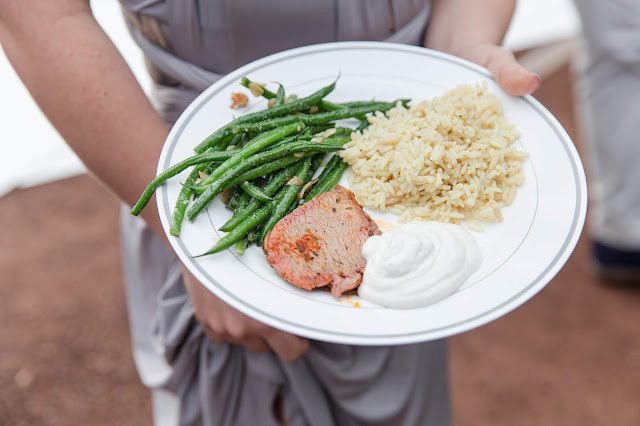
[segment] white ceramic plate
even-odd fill
[[[252,247],[241,257],[233,249],[211,256],[195,259],[191,257],[204,252],[222,235],[217,230],[231,215],[219,198],[191,224],[185,221],[181,237],[169,237],[175,251],[190,271],[216,295],[235,308],[257,320],[292,333],[319,340],[362,345],[404,344],[447,337],[490,322],[518,307],[542,289],[562,267],[576,245],[584,223],[587,202],[585,176],[581,162],[572,142],[557,120],[531,96],[514,98],[503,92],[485,69],[460,59],[427,49],[396,44],[369,42],[349,42],[318,45],[282,52],[246,65],[217,82],[198,97],[179,119],[167,139],[159,161],[158,173],[193,154],[193,148],[214,130],[230,121],[238,111],[229,108],[231,92],[242,90],[238,80],[245,75],[256,81],[283,83],[289,91],[304,96],[333,81],[340,74],[336,90],[326,99],[333,101],[410,98],[416,101],[434,97],[460,84],[487,82],[489,89],[502,100],[507,118],[517,126],[522,135],[517,144],[530,155],[525,167],[526,183],[519,188],[514,204],[503,209],[503,223],[485,225],[485,232],[475,234],[482,248],[484,260],[482,266],[456,293],[437,303],[423,308],[407,310],[390,309],[360,301],[361,307],[355,307],[357,296],[334,299],[328,292],[300,290],[282,280],[268,264],[260,248]],[[174,204],[188,171],[171,180],[158,191],[158,204],[163,225],[167,233]],[[265,101],[253,98],[247,112],[266,108]],[[374,219],[384,217],[374,211],[366,210]]]

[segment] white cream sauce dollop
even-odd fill
[[[469,231],[458,225],[435,222],[410,222],[381,235],[368,238],[362,248],[362,253],[367,262],[358,294],[363,299],[384,306],[395,308],[417,308],[437,302],[453,293],[479,268],[481,261],[481,251],[476,241]]]

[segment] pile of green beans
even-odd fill
[[[275,93],[243,76],[240,85],[251,88],[254,94],[269,100],[268,109],[244,115],[219,128],[194,148],[195,155],[174,165],[153,179],[131,211],[132,216],[140,214],[160,185],[189,168],[193,168],[183,183],[174,210],[170,227],[170,235],[179,236],[185,215],[192,222],[224,190],[226,206],[233,211],[233,216],[219,229],[227,234],[202,256],[217,253],[233,246],[241,256],[251,244],[261,245],[266,236],[276,223],[298,206],[335,187],[339,181],[346,166],[341,157],[335,154],[350,140],[351,127],[336,127],[337,120],[354,119],[358,130],[363,130],[368,123],[366,115],[375,112],[385,112],[401,101],[406,107],[408,100],[404,99],[392,102],[364,101],[333,103],[324,99],[335,89],[336,81],[306,97],[299,98],[295,95],[287,94],[283,85],[279,84]],[[317,179],[313,179],[327,154],[331,157]]]

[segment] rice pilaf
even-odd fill
[[[524,182],[523,163],[528,154],[510,146],[519,138],[519,131],[505,119],[501,101],[493,94],[487,92],[487,85],[461,85],[439,97],[406,108],[399,103],[385,115],[379,112],[369,118],[370,126],[363,131],[352,134],[352,139],[340,154],[351,167],[349,174],[350,188],[363,206],[400,215],[400,223],[415,220],[433,220],[456,223],[466,219],[472,229],[481,230],[480,222],[502,221],[501,208],[514,200],[517,186]]]

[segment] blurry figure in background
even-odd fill
[[[94,19],[87,0],[0,0],[0,41],[11,62],[41,108],[89,169],[127,205],[133,205],[155,173],[158,157],[170,127],[189,103],[221,76],[257,58],[289,48],[324,42],[355,40],[381,40],[420,45],[458,55],[489,69],[503,89],[515,95],[531,94],[540,84],[540,78],[521,67],[510,52],[499,47],[513,12],[516,0],[340,0],[325,2],[314,0],[122,0],[131,33],[143,51],[154,83],[151,104],[118,53]],[[159,219],[156,203],[151,201],[139,218],[130,216],[125,206],[122,216],[123,259],[135,360],[143,382],[153,390],[155,420],[160,424],[211,425],[367,425],[424,425],[445,426],[450,424],[446,345],[444,340],[411,345],[380,347],[349,346],[309,340],[277,330],[245,316],[218,299],[185,270],[169,246]]]
[[[591,228],[596,271],[603,279],[640,283],[640,0],[575,0],[582,19],[585,44],[584,55],[577,65],[578,77],[577,93],[580,107],[581,119],[590,151],[592,181],[590,186],[591,206]]]

